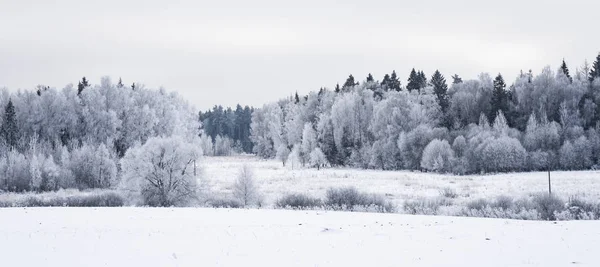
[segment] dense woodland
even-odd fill
[[[454,74],[450,83],[438,70],[428,79],[423,71],[412,70],[404,87],[395,71],[378,81],[370,74],[360,83],[351,74],[342,86],[338,85],[332,90],[322,89],[302,97],[297,96],[266,104],[252,114],[251,136],[255,153],[264,158],[277,158],[284,164],[311,166],[333,165],[390,170],[405,169],[455,173],[459,174],[493,172],[552,170],[558,169],[571,170],[597,168],[600,162],[600,54],[591,65],[585,63],[571,72],[564,60],[557,70],[545,66],[538,75],[531,72],[521,72],[512,84],[508,85],[501,74],[493,76],[483,72],[477,79],[465,80]]]
[[[477,79],[465,80],[454,74],[450,83],[438,70],[429,77],[422,71],[411,70],[405,87],[395,71],[378,81],[370,74],[360,83],[351,74],[344,84],[303,96],[297,95],[264,105],[258,109],[238,105],[235,109],[216,106],[207,112],[198,112],[175,93],[167,93],[164,89],[152,90],[140,85],[125,86],[120,79],[116,84],[104,77],[97,86],[84,78],[75,86],[71,85],[58,89],[40,85],[34,90],[0,91],[0,164],[0,191],[46,191],[64,188],[131,188],[148,203],[172,203],[172,199],[191,192],[197,180],[197,158],[202,155],[218,156],[252,152],[263,158],[275,158],[291,168],[308,167],[344,166],[390,170],[408,169],[463,174],[472,173],[597,168],[600,164],[600,54],[592,65],[584,64],[571,72],[564,60],[557,70],[547,67],[538,74],[523,71],[510,86],[500,74],[493,76],[483,73]]]
[[[196,111],[175,93],[167,93],[164,89],[150,90],[137,85],[126,86],[120,81],[115,84],[108,78],[103,78],[98,85],[91,85],[87,79],[83,78],[76,87],[69,85],[60,90],[44,86],[38,86],[37,90],[9,92],[6,88],[0,91],[0,117],[2,118],[0,128],[0,191],[45,191],[63,188],[114,188],[119,184],[121,167],[120,160],[130,148],[140,146],[153,137],[161,137],[180,136],[181,142],[191,142],[198,134],[200,126]]]

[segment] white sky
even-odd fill
[[[546,1],[459,1],[398,1],[327,1],[236,0],[232,1],[54,1],[0,0],[0,87],[31,89],[39,84],[61,88],[85,76],[97,84],[101,76],[122,77],[125,83],[138,82],[152,88],[163,86],[168,90],[176,90],[202,111],[216,104],[231,105],[238,103],[258,106],[291,94],[296,91],[302,94],[341,82],[350,74],[362,81],[370,71],[378,80],[395,68],[404,86],[411,67],[423,69],[428,76],[437,68],[450,80],[455,72],[465,79],[476,78],[479,72],[502,73],[510,84],[521,69],[533,69],[536,74],[548,63],[555,70],[564,56],[572,71],[586,59],[591,62],[600,50],[599,20],[600,0]]]

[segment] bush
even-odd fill
[[[577,197],[570,197],[567,203],[567,210],[570,214],[572,218],[576,220],[593,219],[600,219],[600,203],[595,204],[589,203]]]
[[[447,198],[439,197],[431,199],[421,198],[416,200],[406,201],[403,206],[404,211],[409,214],[418,215],[416,214],[427,215],[437,215],[440,207],[445,206],[452,206],[452,201]]]
[[[218,208],[241,208],[244,206],[237,199],[231,198],[215,198],[207,201],[206,204],[207,205],[211,207]]]
[[[314,198],[304,194],[296,194],[294,193],[286,195],[280,199],[275,203],[275,207],[280,208],[304,209],[313,209],[317,207],[321,207],[323,204],[321,200],[317,198]]]
[[[458,197],[458,195],[454,189],[447,187],[446,188],[440,189],[439,192],[440,196],[453,199]]]
[[[6,194],[0,198],[0,207],[116,207],[123,206],[125,201],[122,195],[115,191],[94,191],[82,192],[74,190],[63,190],[56,192],[52,192],[37,194],[33,193],[23,194]]]
[[[540,214],[541,219],[546,220],[556,220],[555,212],[559,212],[565,210],[565,203],[559,198],[553,195],[543,194],[539,194],[533,197],[533,201],[535,208]]]
[[[359,210],[374,210],[380,212],[393,212],[395,208],[392,204],[387,201],[382,197],[377,195],[361,193],[355,187],[346,187],[344,188],[329,188],[326,193],[325,205],[329,208],[336,210],[350,210],[354,211]]]

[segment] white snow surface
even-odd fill
[[[0,266],[249,266],[489,266],[600,266],[600,221],[564,221],[558,222],[505,220],[495,219],[320,211],[259,210],[194,208],[12,208],[0,209]]]

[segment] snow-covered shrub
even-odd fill
[[[421,198],[404,202],[403,207],[404,212],[415,215],[437,215],[441,207],[446,206],[450,206],[453,204],[452,199],[441,197],[435,198]]]
[[[421,167],[427,170],[439,172],[446,172],[452,169],[451,163],[453,162],[454,158],[454,152],[451,147],[448,141],[444,140],[434,139],[427,145],[423,151],[423,154],[421,162]]]
[[[393,212],[395,209],[394,205],[387,201],[382,197],[378,195],[362,193],[353,187],[344,187],[340,188],[329,188],[326,192],[326,198],[324,202],[327,207],[336,210],[353,210],[369,208],[381,212]]]
[[[35,193],[30,193],[8,194],[0,195],[0,207],[116,207],[124,205],[124,198],[118,192],[110,190],[81,191],[69,189],[70,190],[60,190],[55,192]]]
[[[440,196],[448,198],[457,198],[458,196],[458,195],[454,189],[447,187],[446,188],[440,189],[439,192]]]
[[[130,148],[121,160],[122,174],[122,182],[121,186],[130,196],[131,200],[144,205],[161,206],[186,205],[192,200],[197,198],[197,178],[196,161],[203,155],[198,144],[186,142],[180,137],[175,136],[166,138],[155,137],[150,139],[143,145]]]
[[[243,207],[243,206],[238,199],[230,197],[215,197],[217,198],[212,198],[208,200],[207,200],[205,204],[211,207],[218,208],[239,208]]]
[[[293,194],[288,194],[277,200],[275,207],[279,208],[304,209],[312,209],[323,206],[321,199],[312,197],[306,194],[292,193]]]
[[[538,194],[532,198],[535,208],[539,213],[541,219],[546,220],[556,220],[555,213],[565,210],[565,202],[559,198],[553,195],[543,194]]]
[[[258,187],[255,182],[253,170],[249,166],[245,165],[240,169],[236,181],[233,186],[233,194],[236,199],[240,202],[242,206],[259,205],[260,197]]]

